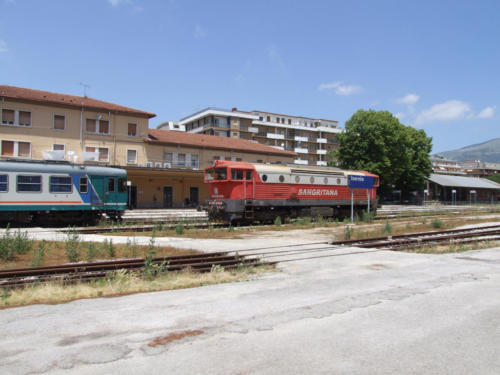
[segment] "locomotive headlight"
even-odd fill
[[[214,194],[216,194],[217,196],[218,192],[218,187],[214,187]]]

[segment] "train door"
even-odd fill
[[[253,179],[252,172],[251,170],[245,170],[244,173],[244,198],[247,199],[254,199],[254,183]]]
[[[172,208],[173,204],[173,187],[169,186],[164,186],[163,189],[163,208]]]
[[[135,186],[131,185],[133,186],[128,186],[129,191],[128,192],[129,196],[128,207],[130,209],[137,208],[137,186]]]
[[[91,205],[100,205],[106,203],[107,200],[106,195],[107,182],[104,176],[95,176],[91,178],[92,185],[95,192],[95,194],[91,194]]]

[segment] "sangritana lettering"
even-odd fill
[[[298,192],[298,195],[302,195],[323,196],[338,196],[338,192],[337,190],[325,189],[306,189],[300,188]]]

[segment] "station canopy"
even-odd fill
[[[493,189],[500,190],[500,184],[494,182],[487,179],[471,177],[457,176],[449,175],[431,174],[428,180],[441,186],[452,187],[466,188],[485,189]]]

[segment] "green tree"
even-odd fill
[[[393,187],[402,190],[403,196],[413,189],[423,187],[425,179],[431,171],[430,153],[432,149],[432,138],[427,136],[425,131],[402,125],[389,111],[359,110],[346,122],[345,132],[338,134],[339,149],[332,155],[329,164],[334,165],[335,159],[338,166],[348,169],[366,170],[380,176],[380,194],[388,194]]]

